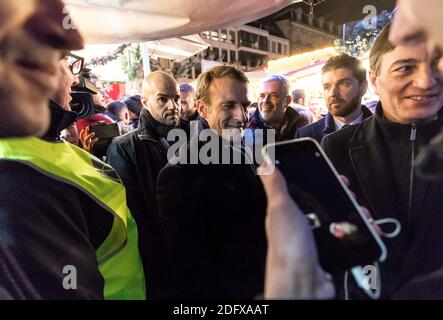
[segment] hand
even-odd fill
[[[82,146],[84,150],[90,153],[93,153],[93,145],[97,143],[99,139],[97,138],[95,138],[95,133],[90,133],[89,128],[90,127],[87,127],[80,132],[80,141]]]
[[[79,145],[79,137],[76,125],[74,123],[70,125],[67,128],[62,131],[60,135],[61,139],[62,139],[68,142],[77,146]]]
[[[264,299],[326,299],[333,298],[336,293],[331,279],[321,268],[318,261],[318,255],[313,235],[307,221],[299,207],[291,198],[284,178],[276,167],[274,172],[269,175],[260,175],[268,200],[266,224],[266,229],[268,240],[268,251],[266,267],[265,288]]]

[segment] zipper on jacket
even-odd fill
[[[415,156],[416,142],[416,129],[417,129],[415,124],[412,124],[410,137],[411,145],[411,149],[410,176],[409,195],[409,199],[408,220],[408,229],[410,229],[412,216],[413,214],[413,206],[414,184],[414,172],[415,174],[414,165]]]

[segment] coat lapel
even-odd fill
[[[362,105],[361,107],[363,115],[363,119],[366,119],[372,116],[373,116],[373,114],[366,106]]]
[[[329,134],[335,132],[336,129],[334,120],[333,116],[329,113],[327,113],[327,114],[324,118],[324,125],[323,130],[322,132],[324,136]]]

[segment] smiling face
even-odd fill
[[[62,22],[66,16],[63,12],[64,4],[58,0],[36,0],[36,8],[30,13],[16,26],[1,33],[0,46],[0,94],[2,98],[2,116],[0,120],[0,137],[23,136],[42,136],[48,128],[50,119],[48,103],[59,87],[60,67],[59,61],[66,50],[83,48],[83,44],[80,34],[74,29],[64,30]],[[13,0],[2,0],[0,5],[1,12]],[[20,10],[26,10],[16,6],[14,14],[21,15]]]
[[[214,79],[209,88],[210,100],[207,104],[203,100],[198,100],[198,106],[199,114],[207,121],[210,128],[217,132],[218,135],[222,136],[222,129],[243,129],[247,120],[246,115],[246,110],[250,103],[247,96],[247,85],[244,83],[234,78],[227,76]]]
[[[393,122],[408,124],[414,123],[418,121],[431,119],[435,117],[443,105],[443,100],[442,79],[438,72],[437,67],[438,62],[441,55],[438,50],[433,50],[429,54],[425,42],[421,42],[411,46],[398,46],[393,50],[382,55],[379,71],[370,71],[371,82],[380,98],[383,108],[384,117]]]
[[[283,87],[281,82],[277,81],[268,81],[261,84],[259,98],[258,102],[258,106],[260,114],[264,121],[272,126],[276,129],[278,129],[278,126],[283,122],[286,110],[291,100],[290,96],[285,94]]]

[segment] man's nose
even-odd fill
[[[168,103],[168,109],[173,110],[180,110],[181,108],[181,102],[179,101],[174,100],[176,99],[170,99],[170,103]]]
[[[66,50],[78,50],[84,47],[83,39],[78,30],[74,27],[62,1],[60,0],[38,0],[36,12],[30,17],[26,24],[26,29],[35,39],[44,44],[57,49]]]
[[[331,97],[335,97],[339,95],[338,92],[339,92],[338,90],[338,86],[334,85],[332,85],[327,92],[327,96],[328,98]]]
[[[437,71],[432,69],[430,66],[425,66],[421,68],[420,67],[415,78],[414,79],[414,85],[418,88],[425,90],[427,90],[433,88],[438,82],[439,76]]]
[[[247,120],[247,118],[246,113],[242,105],[238,104],[234,110],[233,112],[233,116],[232,118],[237,121],[241,122],[243,125]]]
[[[80,80],[78,76],[77,75],[73,75],[73,82],[72,86],[76,86],[80,84]]]

